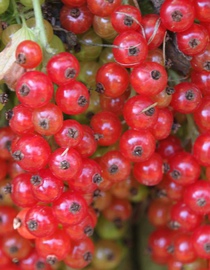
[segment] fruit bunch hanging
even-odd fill
[[[204,0],[54,0],[0,0],[0,7],[0,171],[0,268],[10,270],[120,270],[208,270],[210,266],[210,33],[210,0]]]

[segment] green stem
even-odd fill
[[[46,48],[48,45],[48,43],[45,29],[43,20],[42,13],[41,9],[40,2],[39,0],[32,0],[33,2],[33,7],[35,16],[36,24],[36,28],[38,33],[40,37],[40,41],[43,48]]]
[[[20,21],[19,13],[17,9],[17,6],[15,0],[11,0],[12,5],[14,13],[15,18],[18,24],[21,24],[21,19]]]

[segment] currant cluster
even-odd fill
[[[155,3],[156,13],[143,14],[137,1],[105,0],[62,0],[57,11],[53,2],[21,0],[18,4],[22,16],[17,15],[17,5],[13,13],[22,24],[13,24],[6,26],[1,35],[2,47],[10,42],[15,46],[11,35],[23,29],[32,33],[33,38],[18,42],[14,52],[15,63],[21,71],[8,86],[14,89],[17,101],[13,107],[6,111],[7,126],[0,129],[0,233],[2,237],[0,244],[0,266],[11,270],[54,269],[62,262],[72,269],[83,269],[91,262],[90,270],[112,270],[119,266],[127,252],[122,244],[129,233],[129,221],[133,222],[133,205],[147,198],[148,206],[147,216],[151,224],[157,228],[149,235],[148,250],[153,261],[166,266],[170,270],[187,269],[208,270],[210,262],[210,185],[209,181],[210,169],[210,98],[210,0],[162,0],[159,10]],[[184,61],[189,68],[184,78],[173,68],[174,53]],[[9,1],[2,1],[2,14],[10,14]],[[173,42],[173,53],[168,57],[167,48]],[[23,19],[33,12],[36,18]],[[91,237],[96,226],[95,244]],[[46,20],[42,19],[40,4],[44,4],[42,10]],[[8,97],[1,95],[2,101]],[[3,76],[7,84],[8,79]],[[54,35],[53,28],[58,37]]]

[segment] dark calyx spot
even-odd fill
[[[11,110],[8,110],[5,114],[6,120],[11,120],[14,114],[15,113]]]
[[[93,235],[94,229],[90,226],[86,226],[84,230],[85,235],[89,237]]]
[[[186,90],[185,96],[188,101],[189,99],[189,101],[194,99],[194,92],[192,90],[188,90],[187,92]]]
[[[119,229],[123,227],[123,223],[121,218],[115,218],[113,221],[113,222],[118,229]]]
[[[77,102],[80,107],[83,107],[87,105],[88,101],[86,98],[87,97],[81,96],[80,96],[78,100],[78,102]]]
[[[139,157],[143,154],[143,150],[141,146],[136,146],[133,151],[133,155],[135,156],[139,156]]]
[[[196,202],[196,204],[200,207],[202,207],[206,205],[206,200],[203,198],[199,198]]]
[[[36,268],[35,269],[39,270],[44,269],[46,265],[45,264],[44,262],[40,261],[38,261],[35,266]]]
[[[72,16],[74,18],[78,18],[80,16],[81,12],[79,8],[72,8],[70,12],[70,16]]]
[[[170,221],[169,224],[168,224],[171,229],[175,230],[180,228],[180,224],[176,221]]]
[[[135,47],[130,47],[128,50],[128,55],[131,56],[135,56],[139,54],[139,48]]]
[[[70,209],[69,209],[72,214],[75,214],[80,211],[81,207],[81,205],[75,202],[74,201],[70,207]]]
[[[21,161],[24,157],[24,154],[19,150],[18,150],[13,153],[12,154],[13,159],[17,161]]]
[[[173,245],[169,245],[167,248],[168,253],[172,254],[174,251],[174,246]]]
[[[39,121],[39,125],[42,129],[46,130],[49,129],[49,119],[43,119]]]
[[[21,64],[25,64],[26,62],[26,57],[24,53],[19,53],[21,54],[18,54],[16,61],[17,63],[21,65]]]
[[[210,253],[210,243],[205,243],[204,246],[204,250],[208,253]]]
[[[38,175],[33,175],[30,180],[31,184],[35,186],[37,186],[41,184],[42,182],[42,178]]]
[[[133,22],[133,20],[131,16],[125,16],[124,21],[124,25],[128,26],[132,26]]]
[[[173,21],[176,22],[180,22],[181,21],[183,16],[181,12],[179,10],[175,10],[171,15]]]
[[[138,189],[135,187],[131,187],[129,191],[132,196],[134,196],[138,194]]]
[[[4,193],[7,194],[11,194],[12,190],[12,185],[9,183],[7,183],[3,188]]]
[[[210,61],[206,61],[208,62],[204,63],[204,69],[208,71],[210,71]]]
[[[94,134],[94,139],[97,141],[102,138],[103,138],[103,135],[101,134]]]
[[[151,116],[155,113],[155,109],[156,108],[152,107],[150,108],[144,112],[146,114],[144,115]]]
[[[151,73],[151,75],[152,79],[156,80],[160,79],[161,75],[161,73],[157,70],[153,70]]]
[[[171,177],[175,180],[178,180],[180,178],[181,174],[178,170],[174,170],[170,173]]]
[[[109,168],[109,170],[108,170],[110,174],[114,174],[118,172],[119,169],[117,165],[116,164],[112,164]]]
[[[52,265],[56,264],[57,260],[57,257],[54,255],[48,255],[46,259],[46,262],[51,265]]]
[[[108,261],[113,261],[115,258],[115,254],[111,251],[107,251],[106,258]]]
[[[171,95],[175,93],[175,89],[173,87],[167,86],[165,90],[167,94],[167,95]]]
[[[27,227],[29,231],[36,231],[38,228],[38,222],[34,220],[29,220],[27,223]]]
[[[21,96],[27,96],[29,94],[30,90],[30,88],[25,84],[24,84],[20,87],[19,92]]]
[[[16,246],[11,246],[9,249],[9,251],[11,254],[16,253],[19,251],[18,247]]]
[[[68,68],[66,69],[64,74],[65,78],[69,79],[73,79],[76,75],[76,72],[74,68]]]
[[[86,252],[83,256],[84,261],[87,262],[91,262],[93,257],[91,252]]]
[[[67,134],[68,137],[75,139],[77,138],[79,134],[78,130],[73,128],[69,128]]]
[[[8,101],[8,94],[5,93],[1,93],[0,96],[0,103],[5,105]]]
[[[99,93],[99,94],[103,94],[105,91],[103,84],[99,83],[98,84],[97,82],[95,91]]]
[[[195,39],[191,39],[189,42],[189,46],[192,48],[194,48],[198,46],[200,42],[199,40],[194,38]]]
[[[100,174],[94,174],[93,179],[92,177],[92,182],[96,184],[100,184],[102,181],[103,180]]]
[[[170,167],[168,163],[164,162],[163,165],[163,172],[166,173],[170,170]]]
[[[93,197],[94,199],[100,197],[101,195],[101,191],[98,189],[96,189],[93,193]]]
[[[62,170],[66,170],[70,168],[70,165],[68,161],[64,160],[60,162],[60,167]]]

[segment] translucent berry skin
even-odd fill
[[[40,269],[45,270],[52,270],[51,266],[48,264],[46,262],[44,258],[38,255],[37,251],[34,249],[27,257],[19,262],[19,264],[21,268],[21,270],[39,270],[40,267],[43,267]]]
[[[194,262],[197,257],[197,255],[194,249],[193,244],[192,238],[191,234],[185,233],[183,232],[178,234],[173,237],[173,244],[174,248],[173,255],[172,255],[176,260],[181,262],[184,263],[189,263]]]
[[[23,105],[32,108],[37,108],[46,105],[51,99],[53,95],[53,85],[49,77],[45,74],[39,71],[29,71],[25,73],[24,73],[17,82],[16,87],[16,93],[19,100]]]
[[[25,220],[26,215],[29,209],[30,211],[30,208],[28,207],[26,208],[22,208],[19,212],[16,217],[13,221],[13,227],[17,226],[18,227],[17,230],[18,232],[23,238],[28,239],[35,239],[36,237],[29,232],[26,225]]]
[[[0,130],[0,158],[8,160],[9,159],[11,159],[11,155],[10,148],[12,142],[15,137],[16,139],[16,135],[15,134],[10,127],[2,127]]]
[[[94,135],[94,131],[87,125],[82,125],[84,133],[82,139],[79,143],[75,148],[81,155],[84,158],[92,156],[95,152],[97,148],[98,144],[98,143],[95,139]]]
[[[38,43],[35,42],[31,40],[24,40],[17,46],[15,54],[17,63],[23,67],[27,69],[31,69],[35,68],[41,63],[42,59],[42,52],[41,48]]]
[[[107,0],[97,0],[95,1],[87,0],[87,3],[88,7],[93,14],[102,17],[109,17],[114,9],[121,4],[121,0],[105,1]]]
[[[207,45],[209,41],[209,37],[207,29],[202,25],[194,23],[190,28],[185,31],[179,33],[178,32],[176,36],[177,38],[177,43],[180,51],[181,50],[184,54],[189,55],[195,55],[203,51]]]
[[[12,259],[16,258],[19,260],[26,258],[30,253],[32,249],[31,243],[30,240],[24,238],[17,233],[19,232],[14,231],[7,234],[6,234],[2,237],[3,249],[3,250],[8,257]]]
[[[119,138],[122,130],[122,126],[120,121],[119,119],[114,113],[106,111],[96,113],[91,119],[90,124],[94,132],[94,133],[99,135],[98,144],[104,146],[108,146],[114,144]]]
[[[67,180],[71,179],[81,171],[82,164],[82,160],[80,155],[78,151],[72,148],[68,149],[62,148],[58,148],[50,155],[49,160],[49,168],[55,177],[56,177],[62,180]]]
[[[35,243],[38,254],[43,257],[50,263],[52,264],[51,259],[52,257],[57,261],[63,260],[67,255],[70,250],[71,244],[71,243],[70,239],[68,235],[64,230],[58,229],[57,229],[55,233],[52,236],[40,238],[36,238],[36,239]]]
[[[175,224],[175,228],[176,228],[181,231],[185,231],[187,232],[195,230],[201,223],[203,219],[202,215],[197,214],[192,211],[182,200],[180,200],[172,206],[170,213],[170,218],[172,227],[172,229]]]
[[[30,180],[31,184],[31,190],[35,198],[40,201],[43,202],[49,203],[59,198],[63,192],[64,187],[63,182],[63,181],[55,177],[49,169],[42,169],[31,176]]]
[[[33,207],[32,207],[28,210],[26,215],[25,217],[25,221],[27,228],[30,232],[30,233],[36,237],[46,237],[51,235],[56,231],[57,227],[57,223],[53,213],[52,208],[51,208],[47,206],[37,205]]]
[[[194,84],[190,82],[183,82],[178,84],[173,88],[175,89],[175,93],[172,96],[172,100],[170,104],[175,110],[181,113],[191,113],[195,112],[197,108],[198,108],[202,101],[202,94],[199,88]]]
[[[193,117],[194,115],[194,119],[197,125],[203,132],[208,131],[206,132],[210,131],[210,122],[209,124],[210,118],[210,98],[207,96],[205,99],[203,98],[201,103],[198,109],[194,112]]]
[[[18,212],[16,209],[11,206],[4,205],[0,205],[0,221],[1,219],[0,228],[0,235],[6,234],[12,232],[13,230],[13,220],[16,216]]]
[[[96,90],[100,93],[104,94],[107,96],[115,98],[123,94],[126,90],[129,84],[129,75],[126,69],[118,64],[114,62],[113,63],[111,62],[112,63],[107,63],[98,69],[96,76],[96,83],[97,81]]]
[[[89,9],[86,4],[83,5],[79,7],[78,7],[67,5],[69,6],[64,5],[61,10],[60,13],[60,22],[63,28],[76,34],[80,34],[84,33],[89,30],[93,22],[93,15]]]
[[[117,7],[116,7],[112,13],[111,14],[111,22],[114,28],[117,32],[121,33],[128,30],[138,30],[140,29],[140,25],[142,18],[140,10],[133,6],[129,5],[121,5]]]
[[[210,212],[210,184],[208,181],[200,180],[190,185],[185,189],[184,194],[184,201],[187,206],[194,212],[198,214],[205,214]]]
[[[129,30],[124,32],[120,34],[114,39],[113,44],[114,46],[118,46],[113,48],[113,54],[116,62],[121,65],[128,68],[137,66],[145,61],[147,56],[148,51],[148,47],[146,41],[142,35],[142,34],[138,32],[133,30]]]
[[[78,7],[76,6],[81,6],[85,4],[86,2],[86,0],[62,0],[63,3],[68,6],[68,5]]]
[[[89,93],[87,87],[82,83],[78,81],[72,80],[66,84],[59,86],[56,92],[56,94],[55,99],[57,104],[64,113],[72,115],[76,115],[81,113],[85,111],[88,107],[89,103]]]
[[[24,135],[17,141],[12,150],[12,155],[13,157],[21,167],[23,169],[27,171],[32,172],[39,170],[43,168],[47,165],[51,150],[49,145],[45,139],[38,135],[30,134],[26,135]]]
[[[210,135],[209,133],[205,133],[198,136],[194,143],[193,148],[193,156],[196,158],[200,165],[205,166],[210,166]]]
[[[58,221],[62,223],[64,225],[75,225],[82,221],[85,216],[86,216],[87,212],[87,206],[86,202],[82,196],[79,193],[75,192],[67,191],[62,194],[59,199],[54,202],[53,205],[53,210],[56,217]]]
[[[173,121],[173,115],[171,111],[167,108],[163,108],[158,110],[158,117],[156,122],[150,129],[151,132],[157,140],[162,140],[166,138],[170,135],[172,129]]]
[[[36,198],[33,195],[31,191],[31,187],[30,182],[31,175],[27,173],[24,173],[17,176],[12,180],[11,185],[12,189],[11,196],[12,199],[15,204],[21,207],[30,207],[34,205],[38,202]]]
[[[166,71],[164,67],[158,63],[154,62],[146,62],[140,65],[139,65],[132,70],[130,78],[131,82],[131,84],[136,92],[143,95],[150,96],[155,95],[159,93],[164,90],[167,84],[168,77]]]
[[[137,130],[139,131],[133,130],[126,130],[128,131],[124,132],[120,139],[120,150],[123,155],[131,161],[136,162],[141,162],[146,160],[150,158],[154,152],[155,150],[155,139],[151,133],[149,131],[145,130]]]
[[[59,85],[65,84],[78,76],[80,69],[79,61],[78,61],[76,57],[70,53],[66,52],[62,52],[58,54],[57,54],[50,58],[50,59],[47,64],[46,68],[47,74],[53,82]]]
[[[85,239],[78,241],[72,241],[72,245],[69,253],[64,260],[65,264],[70,267],[76,269],[80,269],[86,267],[92,260],[92,259],[94,252],[94,245],[93,241],[89,238],[85,238]]]
[[[171,156],[172,156],[177,152],[181,151],[182,149],[181,142],[179,138],[173,135],[169,135],[167,138],[162,140],[158,142],[157,150],[156,151],[164,158],[162,159],[167,159]]]
[[[196,0],[194,4],[195,6],[196,14],[196,18],[202,22],[210,22],[210,4],[208,0]]]
[[[167,29],[173,32],[181,32],[186,30],[193,24],[195,17],[195,12],[194,5],[188,1],[178,0],[174,1],[170,0],[166,0],[161,6],[160,11],[160,17],[163,24]]]
[[[204,70],[199,72],[195,70],[192,70],[191,75],[191,82],[195,84],[201,91],[204,96],[210,94],[210,73]]]
[[[48,104],[42,107],[34,109],[32,113],[32,121],[36,132],[42,135],[48,136],[53,135],[58,132],[61,128],[63,123],[63,115],[61,110],[59,107],[52,103],[48,103]]]
[[[103,180],[101,176],[101,168],[99,164],[95,161],[91,159],[85,158],[83,158],[82,161],[82,168],[81,173],[77,174],[74,178],[68,181],[69,184],[72,189],[79,192],[90,193],[95,191]]]
[[[152,186],[156,185],[162,180],[163,172],[163,162],[162,158],[159,154],[155,153],[148,159],[148,160],[137,163],[135,163],[133,169],[133,173],[135,178],[138,182],[147,186]]]
[[[142,17],[142,22],[141,22],[144,29],[145,36],[148,43],[148,48],[149,50],[153,50],[159,47],[163,42],[164,37],[166,30],[163,24],[160,20],[160,17],[156,14],[147,14]]]
[[[175,182],[180,185],[186,186],[190,184],[194,183],[199,179],[201,171],[201,169],[195,158],[189,153],[182,151],[178,153],[177,153],[168,160],[169,170],[167,173],[167,177],[171,180]]]
[[[65,148],[70,147],[74,147],[78,145],[82,139],[84,134],[83,128],[81,124],[77,121],[72,119],[68,119],[68,120],[63,121],[63,124],[60,130],[55,134],[54,133],[54,138],[57,144],[61,147]]]
[[[130,162],[127,158],[123,156],[121,152],[116,150],[111,150],[113,151],[109,151],[102,156],[99,161],[102,171],[102,175],[104,179],[108,179],[115,183],[123,181],[127,179],[128,178],[131,171],[131,166]]]
[[[34,129],[32,121],[32,110],[26,107],[21,104],[19,104],[12,109],[12,116],[9,120],[9,125],[14,132],[19,135],[25,134],[25,133],[34,131]]]
[[[132,129],[140,130],[142,129],[146,129],[150,128],[155,125],[158,117],[158,109],[155,107],[149,108],[155,103],[149,98],[149,97],[141,95],[137,95],[128,99],[124,106],[123,111],[123,115],[126,122]]]
[[[126,199],[121,199],[113,197],[112,200],[111,205],[102,212],[104,217],[110,221],[117,221],[115,222],[121,221],[119,222],[124,221],[129,219],[131,215],[132,211],[131,203]]]
[[[210,226],[208,225],[203,225],[199,227],[193,232],[192,238],[193,244],[193,245],[197,255],[198,256],[201,258],[210,259],[209,249],[210,237]]]
[[[200,52],[200,53],[193,56],[190,62],[191,63],[191,67],[197,71],[201,72],[204,71],[210,72],[209,61],[210,63],[210,43],[208,43],[204,51]]]

